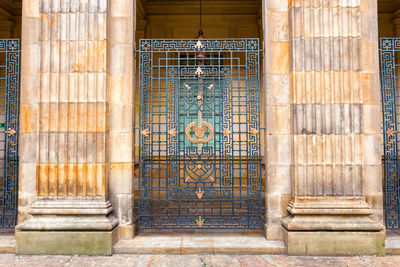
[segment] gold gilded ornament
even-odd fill
[[[10,136],[12,136],[16,134],[16,130],[15,130],[11,128],[10,128],[6,131],[4,132],[6,133]]]
[[[141,134],[146,137],[147,137],[151,134],[150,133],[148,129],[145,129],[141,131]]]
[[[204,223],[204,220],[200,215],[198,219],[196,219],[196,224],[197,222],[198,227],[202,227]]]
[[[254,128],[253,127],[250,131],[250,134],[253,136],[255,136],[260,132]]]
[[[214,134],[214,130],[212,126],[208,123],[204,121],[203,121],[201,126],[197,126],[197,122],[193,122],[188,125],[185,131],[187,139],[191,142],[197,144],[205,144],[207,143],[213,138]],[[194,132],[197,139],[193,138],[191,135],[191,129],[194,128]],[[205,138],[203,138],[207,130],[208,128],[209,133],[208,137],[204,139]]]
[[[388,129],[386,132],[386,133],[388,136],[392,136],[392,138],[395,134],[397,132],[392,129]]]
[[[232,132],[228,129],[225,128],[223,131],[223,135],[225,136],[229,136]]]
[[[199,77],[203,74],[204,74],[200,66],[199,65],[196,71],[195,74],[196,75]]]
[[[200,40],[198,40],[195,46],[195,47],[199,52],[200,50],[200,49],[204,48],[204,46]]]
[[[172,136],[176,136],[177,134],[177,133],[176,129],[170,129],[172,130],[168,131],[168,134]]]
[[[203,192],[201,188],[199,188],[197,192],[196,190],[196,194],[199,200],[201,200],[204,194],[204,190]]]

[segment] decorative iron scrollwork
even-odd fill
[[[214,130],[212,126],[208,123],[204,121],[203,121],[201,126],[197,126],[197,122],[193,122],[188,125],[185,132],[186,134],[187,139],[191,142],[197,144],[205,144],[207,143],[213,138],[214,134]],[[197,138],[198,139],[193,138],[191,135],[191,129],[194,128],[194,133]],[[203,138],[207,130],[207,128],[209,133],[207,138]]]
[[[4,228],[13,229],[17,223],[18,213],[18,150],[19,138],[18,134],[19,116],[19,109],[20,75],[20,41],[17,39],[0,39],[0,95],[2,99],[0,114],[2,127],[0,131],[3,134],[1,144],[2,148],[1,155],[1,165],[2,170],[0,178],[0,229]],[[5,134],[8,138],[4,138]]]

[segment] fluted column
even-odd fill
[[[313,1],[300,0],[289,2],[290,55],[291,59],[290,67],[292,130],[292,200],[288,207],[290,215],[282,220],[289,254],[327,255],[332,254],[378,254],[383,253],[384,236],[381,215],[382,206],[380,160],[380,120],[379,97],[377,49],[377,32],[376,3],[362,4],[358,0],[330,1],[317,0]],[[329,246],[329,241],[335,245]]]
[[[35,159],[36,171],[29,165],[30,174],[23,172],[25,181],[28,177],[36,181],[36,200],[29,208],[30,218],[17,226],[17,252],[33,254],[39,253],[84,254],[110,254],[115,239],[112,231],[119,222],[112,213],[112,204],[108,198],[109,166],[107,154],[107,148],[109,133],[109,113],[107,71],[107,63],[109,55],[109,0],[24,0],[23,5],[23,20],[27,20],[27,9],[36,11],[33,29],[28,23],[23,24],[23,35],[29,36],[34,46],[23,43],[22,50],[29,54],[34,63],[35,69],[29,71],[22,69],[22,80],[27,79],[34,83],[35,87],[24,83],[21,93],[21,100],[31,98],[32,105],[23,107],[21,112],[23,135],[26,129],[31,129],[32,135],[26,135],[33,143],[29,144],[24,140],[21,145],[21,158],[29,158],[32,162],[34,150],[29,152],[29,148],[38,148]],[[23,65],[30,65],[29,61],[24,61]],[[28,116],[30,121],[24,121]]]

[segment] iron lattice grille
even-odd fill
[[[259,39],[207,39],[203,40],[177,39],[164,40],[146,39],[140,40],[139,49],[140,126],[139,155],[139,185],[138,222],[139,228],[261,228],[262,219],[260,125]]]
[[[0,39],[0,158],[0,206],[1,210],[0,217],[0,228],[13,228],[17,221],[17,217],[18,167],[18,131],[19,99],[19,81],[20,59],[20,44],[18,39]]]
[[[380,41],[381,84],[383,120],[384,152],[384,165],[385,187],[385,205],[386,227],[389,229],[400,229],[400,185],[399,162],[399,135],[400,107],[399,103],[400,91],[400,38],[382,38]]]

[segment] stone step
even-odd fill
[[[400,236],[387,236],[385,247],[386,255],[400,255]]]
[[[0,233],[0,254],[11,254],[15,253],[15,249],[16,243],[14,235],[14,233]]]
[[[286,248],[283,242],[277,241],[266,240],[262,234],[203,233],[185,234],[168,234],[144,233],[136,236],[131,240],[123,240],[116,243],[113,249],[115,254],[237,254],[245,254],[249,255],[253,254],[273,254],[278,255],[286,254]]]

